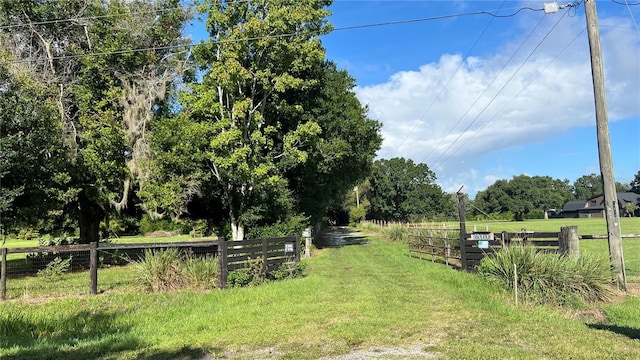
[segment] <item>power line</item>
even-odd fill
[[[559,24],[569,12],[572,9],[568,9],[560,18],[540,41],[511,76],[490,101],[482,110],[468,125],[449,146],[438,158],[434,163],[434,168],[439,160],[450,150],[453,145],[457,143],[460,139],[478,119],[495,100],[502,92],[510,82],[517,74],[536,51]]]
[[[458,147],[458,149],[464,148],[465,145],[470,141],[486,126],[497,117],[497,115],[507,107],[507,105],[511,103],[516,99],[533,83],[538,79],[538,76],[535,76],[515,95],[499,110],[486,122],[482,124],[479,128]],[[568,44],[550,60],[543,66],[542,70],[538,71],[537,75],[542,74],[553,61],[554,61],[570,46],[585,32],[586,28],[584,28],[579,32],[578,32]],[[455,152],[452,154],[450,154],[442,160],[443,162],[449,159]]]
[[[629,3],[625,0],[625,2],[623,2],[615,0],[611,0],[613,3],[625,6],[636,6],[640,5],[640,2],[634,3]]]
[[[480,100],[502,73],[531,36],[533,35],[535,31],[542,22],[546,16],[542,16],[536,25],[534,26],[526,37],[520,44],[512,54],[509,59],[505,62],[499,72],[498,71],[491,81],[485,88],[482,92],[457,121],[447,134],[447,136],[454,130]],[[434,161],[434,165],[442,158],[443,154],[447,152],[453,145],[453,143]],[[427,159],[435,150],[434,148],[421,162],[424,163]],[[439,144],[442,143],[442,139]]]
[[[458,72],[463,65],[465,60],[471,53],[475,48],[478,43],[493,22],[495,18],[492,17],[477,38],[471,47],[462,58],[462,60],[456,69],[452,74],[436,96],[433,99],[433,100],[425,111],[415,120],[412,128],[407,134],[402,141],[397,147],[399,149],[403,145],[413,132],[416,128],[419,123],[420,119],[425,117],[429,112],[435,103],[440,97],[447,88],[449,84]],[[503,0],[498,10],[500,10],[505,3],[507,0]],[[427,157],[431,155],[429,154]]]
[[[638,33],[640,34],[640,27],[639,27],[637,22],[636,21],[632,11],[630,7],[631,4],[630,4],[625,0],[625,4],[627,5],[627,8],[631,17],[632,20]],[[640,3],[639,3],[635,5],[640,5]]]
[[[234,43],[239,42],[292,37],[302,35],[299,31],[294,33],[288,33],[253,37],[242,39],[219,40],[206,42],[202,42],[197,44],[176,44],[156,47],[127,49],[117,50],[105,52],[96,52],[80,54],[56,56],[46,59],[50,61],[57,60],[74,59],[84,57],[90,57],[106,55],[116,55],[129,53],[164,50],[178,49],[182,48],[187,49],[199,46],[213,45],[227,43]],[[523,7],[508,15],[499,15],[489,11],[479,11],[453,14],[422,18],[405,20],[339,27],[333,29],[333,32],[394,25],[438,20],[475,15],[487,15],[498,18],[512,17],[524,10],[539,11],[543,11],[543,9],[535,9],[528,7]],[[0,62],[0,64],[11,64],[41,61],[38,59],[20,59],[18,60],[6,61]],[[317,32],[309,31],[306,35],[322,35],[319,31]]]

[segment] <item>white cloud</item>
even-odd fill
[[[487,154],[523,145],[542,142],[557,132],[594,123],[594,111],[588,43],[585,31],[573,39],[584,26],[584,18],[565,18],[528,60],[524,61],[558,17],[546,21],[508,65],[503,65],[525,36],[506,45],[493,56],[462,59],[459,54],[443,54],[437,62],[425,64],[417,70],[397,72],[386,83],[356,88],[357,97],[371,109],[369,115],[385,124],[382,130],[384,141],[378,157],[389,158],[400,156],[425,163],[436,172],[444,189],[449,191],[467,181],[475,191],[486,188],[488,179],[495,181],[494,177],[469,167]],[[629,20],[622,18],[602,18],[601,23],[617,24],[617,28],[602,26],[601,33],[604,55],[609,121],[615,121],[640,116],[640,38]]]

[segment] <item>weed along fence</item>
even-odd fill
[[[100,287],[102,291],[114,290],[119,287],[136,285],[135,269],[128,266],[142,258],[146,250],[158,250],[177,249],[183,258],[218,258],[218,282],[221,288],[225,288],[229,272],[251,266],[252,262],[258,261],[264,266],[262,271],[271,271],[286,263],[300,261],[300,239],[296,236],[291,237],[250,240],[234,242],[216,241],[122,244],[104,243],[16,248],[0,248],[1,262],[0,271],[1,299],[24,297],[50,297],[83,294],[97,294]]]

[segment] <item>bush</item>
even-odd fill
[[[219,286],[218,279],[219,263],[217,258],[200,258],[188,257],[182,265],[184,279],[190,288],[202,290],[220,287]]]
[[[244,267],[230,272],[227,277],[227,284],[231,287],[255,286],[264,283],[267,279],[267,275],[264,269],[264,262],[263,258],[258,258],[254,259],[248,258]]]
[[[600,258],[583,255],[580,259],[559,256],[555,254],[538,253],[533,246],[512,245],[512,246],[482,260],[477,269],[481,275],[500,284],[504,289],[514,290],[515,269],[514,263],[517,269],[518,283],[518,290],[524,299],[536,303],[543,303],[565,305],[606,300],[611,296],[612,290],[609,275],[609,266],[605,258]]]
[[[349,224],[352,226],[356,226],[361,223],[364,219],[366,214],[366,211],[364,207],[350,207],[349,210]]]
[[[49,262],[45,268],[37,272],[38,276],[51,277],[57,277],[70,270],[71,266],[72,256],[65,259],[59,258],[61,257],[57,257],[50,262]]]
[[[392,240],[395,241],[404,241],[408,239],[408,232],[406,228],[401,225],[392,225],[384,229],[384,233]]]
[[[141,234],[145,235],[157,231],[161,231],[172,232],[176,231],[180,232],[182,229],[182,225],[174,223],[169,220],[165,219],[151,219],[148,215],[144,215],[140,222],[140,230]]]
[[[146,250],[143,258],[135,263],[137,271],[137,280],[142,284],[145,289],[156,292],[185,288],[189,288],[202,290],[215,288],[219,286],[218,281],[218,260],[215,258],[197,258],[190,256],[182,257],[177,249],[169,249],[156,251]]]
[[[247,234],[247,238],[255,239],[262,238],[270,238],[285,237],[293,235],[300,235],[308,225],[309,221],[309,218],[301,215],[294,215],[296,216],[291,216],[284,220],[271,225],[259,226],[250,228]]]

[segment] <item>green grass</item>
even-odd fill
[[[640,359],[638,300],[632,297],[624,303],[607,305],[605,310],[610,320],[600,323],[571,316],[546,307],[513,306],[510,295],[483,281],[477,276],[453,270],[445,266],[408,258],[405,244],[372,238],[368,244],[326,249],[307,261],[306,277],[267,284],[258,287],[204,292],[184,291],[154,294],[139,292],[133,285],[107,291],[97,296],[76,296],[45,300],[34,298],[0,303],[0,359],[82,359],[91,358],[114,359],[192,359],[223,356],[244,359],[257,358],[310,359],[346,354],[354,350],[414,346],[447,359],[537,359],[546,358],[605,359]],[[122,268],[100,272],[100,284],[108,276],[123,277]]]
[[[509,232],[517,232],[524,228],[531,231],[548,232],[560,231],[560,228],[566,226],[578,226],[579,235],[603,235],[607,234],[606,221],[604,218],[577,219],[550,219],[546,220],[540,219],[520,221],[470,221],[466,223],[467,230],[472,231],[475,225],[478,231],[484,231],[487,226],[489,231],[496,232],[506,231]],[[628,218],[620,218],[621,234],[640,234],[640,217]]]

